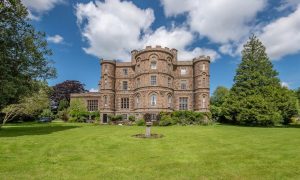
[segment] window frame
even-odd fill
[[[152,86],[156,86],[157,84],[157,76],[155,75],[151,75],[150,78],[150,85]],[[153,80],[153,78],[154,78],[154,79]]]
[[[128,86],[128,81],[122,81],[122,90],[128,90],[129,89]],[[127,88],[124,88],[125,87]]]
[[[129,109],[129,98],[127,97],[122,97],[121,100],[120,104],[121,102],[121,109]]]
[[[188,110],[188,97],[179,97],[179,110]]]
[[[97,99],[88,99],[87,102],[87,110],[90,112],[94,112],[99,110],[98,101]]]

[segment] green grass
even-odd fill
[[[171,179],[300,179],[300,128],[264,128],[217,125],[211,126],[191,126],[153,127],[151,132],[165,135],[160,139],[139,139],[130,136],[144,132],[144,127],[114,126],[79,124],[71,124],[53,123],[51,124],[30,124],[8,125],[0,130],[0,179]]]

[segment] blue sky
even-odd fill
[[[55,63],[58,74],[57,78],[49,81],[50,86],[65,80],[78,80],[85,84],[87,90],[96,90],[100,77],[100,71],[99,58],[129,61],[129,52],[133,49],[141,49],[148,45],[160,45],[178,49],[180,60],[188,60],[200,55],[208,55],[212,57],[211,70],[211,93],[218,86],[231,87],[237,66],[241,60],[240,53],[243,45],[252,33],[258,36],[266,46],[268,54],[279,74],[282,83],[292,89],[300,87],[300,0],[253,0],[249,1],[235,0],[145,0],[125,1],[114,0],[106,1],[93,1],[85,0],[81,1],[53,0],[22,0],[29,10],[31,20],[36,29],[46,32],[49,45],[54,54],[51,58]]]

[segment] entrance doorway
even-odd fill
[[[108,114],[103,114],[102,124],[103,123],[107,123],[108,120],[107,117],[108,119],[107,115]]]

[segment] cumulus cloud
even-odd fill
[[[288,82],[281,82],[281,86],[284,87],[289,88],[289,86],[290,86]]]
[[[47,41],[53,43],[58,44],[63,43],[63,37],[59,35],[53,35],[55,36],[51,36],[47,37]]]
[[[22,0],[22,3],[28,8],[29,12],[29,18],[31,18],[33,20],[39,20],[41,15],[49,11],[55,7],[56,5],[60,4],[65,3],[65,0]]]
[[[83,38],[88,42],[88,47],[84,48],[85,52],[99,57],[111,59],[130,60],[130,51],[134,49],[140,49],[150,45],[154,46],[159,45],[177,49],[179,52],[179,58],[187,59],[191,59],[192,55],[198,56],[203,54],[198,53],[208,53],[204,55],[211,55],[213,60],[219,56],[214,50],[202,49],[198,47],[189,51],[187,48],[193,41],[195,37],[193,33],[189,31],[186,27],[175,27],[167,28],[163,26],[158,28],[154,31],[150,28],[155,19],[153,10],[149,8],[145,9],[140,9],[131,2],[115,0],[102,2],[98,1],[94,2],[90,2],[86,4],[80,3],[76,5],[76,13],[78,24],[81,29]]]
[[[248,35],[252,28],[253,21],[255,21],[255,17],[259,11],[262,11],[266,4],[266,0],[253,0],[249,1],[233,0],[186,0],[183,4],[182,1],[177,0],[178,2],[174,4],[174,0],[161,0],[164,7],[165,14],[168,16],[175,16],[184,13],[188,13],[188,20],[187,22],[191,29],[199,34],[208,38],[213,42],[218,43],[226,43],[234,41],[238,41],[245,36],[249,36]]]
[[[92,88],[88,91],[91,92],[98,92],[98,89],[94,88]]]
[[[300,26],[300,5],[298,5],[297,9],[286,17],[282,17],[269,24],[264,27],[263,26],[262,32],[259,36],[262,41],[267,48],[267,52],[271,59],[277,60],[281,58],[286,55],[293,54],[300,52],[300,30],[299,32]]]

